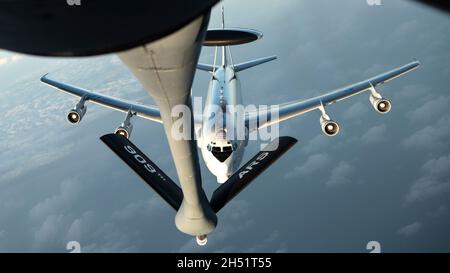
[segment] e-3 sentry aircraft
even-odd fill
[[[242,105],[239,78],[239,72],[276,59],[275,55],[239,64],[233,64],[230,46],[245,44],[260,39],[263,35],[255,30],[225,27],[222,8],[222,28],[207,31],[205,40],[198,39],[195,35],[205,23],[202,17],[171,35],[145,46],[129,50],[118,54],[149,91],[159,106],[146,106],[108,96],[54,80],[45,75],[41,78],[42,82],[81,99],[67,115],[67,120],[74,125],[81,122],[87,110],[86,102],[90,102],[126,113],[125,121],[112,134],[102,135],[101,140],[107,145],[149,185],[177,212],[175,222],[178,229],[185,233],[196,237],[198,245],[205,245],[207,241],[206,236],[214,230],[217,224],[217,213],[252,181],[298,141],[291,137],[280,137],[274,140],[244,165],[240,165],[248,142],[248,132],[243,139],[230,137],[227,133],[227,122],[216,122],[225,116],[217,114],[217,109],[227,113],[228,106]],[[320,113],[320,125],[323,133],[329,136],[338,135],[340,128],[338,123],[332,120],[325,110],[327,106],[361,93],[368,93],[368,100],[377,113],[386,114],[391,110],[391,102],[385,98],[377,91],[377,87],[418,68],[420,63],[415,61],[366,80],[338,89],[317,97],[289,102],[278,105],[277,115],[272,115],[270,108],[263,111],[250,111],[235,117],[243,119],[239,121],[246,126],[247,132],[264,128],[316,110]],[[204,114],[200,116],[187,116],[193,121],[192,139],[175,140],[170,133],[176,119],[170,115],[172,108],[179,104],[191,106],[191,94],[175,85],[191,86],[191,79],[172,72],[183,65],[179,60],[188,63],[198,59],[195,50],[180,52],[168,50],[171,54],[165,52],[182,40],[194,45],[202,41],[203,46],[213,46],[221,49],[221,64],[216,64],[216,56],[213,65],[197,64],[197,69],[209,72],[211,76]],[[131,119],[135,116],[159,123],[164,125],[180,182],[181,188],[170,178],[134,144],[129,140],[133,127]],[[221,184],[209,200],[201,185],[196,143],[207,166]],[[248,128],[249,124],[253,124],[256,128]],[[224,126],[218,128],[217,123]],[[183,90],[177,94],[176,90]]]

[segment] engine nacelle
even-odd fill
[[[381,97],[379,98],[375,96],[371,95],[370,97],[370,101],[372,105],[377,112],[382,114],[386,114],[390,112],[392,107],[392,105],[390,101]]]
[[[133,124],[131,123],[131,119],[136,113],[131,112],[133,111],[128,111],[128,112],[124,121],[121,126],[120,126],[115,130],[115,134],[118,134],[123,136],[128,139],[130,138],[133,128]]]
[[[334,136],[338,135],[339,131],[340,131],[340,127],[338,123],[330,119],[329,117],[325,116],[321,116],[320,121],[321,127],[323,132],[328,136]]]
[[[133,124],[129,123],[130,124],[123,124],[120,126],[115,130],[115,134],[118,134],[123,136],[128,139],[130,138],[133,128]]]
[[[77,104],[75,108],[69,111],[68,115],[67,113],[67,118],[68,122],[72,124],[76,124],[80,123],[85,114],[87,110],[87,106],[84,105],[84,103],[80,104]]]

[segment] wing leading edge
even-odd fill
[[[126,112],[131,111],[135,112],[137,116],[153,121],[160,123],[162,123],[160,112],[158,108],[154,106],[147,106],[138,104],[98,93],[94,92],[81,88],[68,84],[56,81],[48,78],[46,73],[41,79],[41,83],[42,82],[61,91],[80,98],[84,98],[86,101],[90,101],[96,104],[109,108],[122,112]]]
[[[371,90],[380,85],[390,81],[414,70],[420,66],[420,62],[415,61],[374,77],[343,88],[338,89],[327,94],[305,100],[298,100],[281,104],[279,106],[279,113],[278,118],[271,118],[271,110],[269,107],[266,111],[252,112],[248,112],[246,118],[246,123],[256,125],[257,129],[260,129],[271,125],[280,122],[296,117],[314,110],[319,110],[322,106],[327,106],[363,92]]]

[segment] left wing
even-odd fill
[[[416,69],[420,66],[420,62],[415,61],[382,74],[349,86],[336,90],[324,95],[305,100],[299,100],[282,104],[279,105],[278,117],[272,117],[271,108],[267,108],[266,110],[249,112],[246,113],[246,124],[253,124],[256,128],[251,129],[260,129],[298,116],[314,110],[321,110],[324,114],[324,107],[366,91],[372,91],[372,95],[378,99],[382,99],[380,95],[376,92],[375,87],[388,82]]]
[[[153,121],[160,123],[162,123],[160,112],[158,108],[154,106],[146,106],[127,101],[109,96],[94,92],[83,89],[72,85],[59,82],[55,80],[49,79],[46,73],[41,79],[42,82],[61,91],[80,98],[84,98],[86,101],[90,101],[96,104],[103,106],[122,112],[126,112],[130,111],[135,112],[137,116]]]

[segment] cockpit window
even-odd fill
[[[233,152],[233,150],[231,146],[227,146],[222,148],[218,147],[212,147],[212,151],[211,151],[214,157],[216,157],[220,162],[224,162],[230,157]]]

